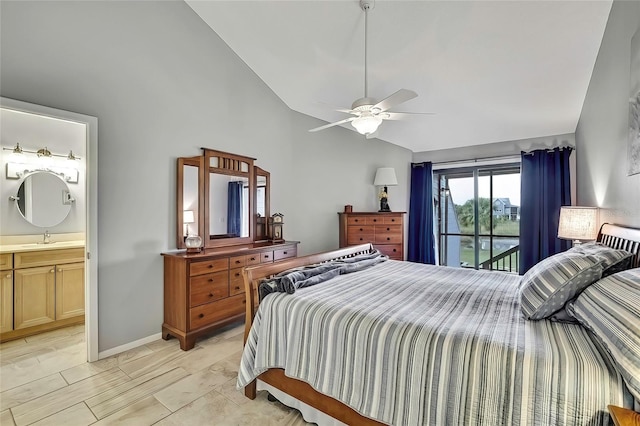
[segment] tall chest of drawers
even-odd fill
[[[354,212],[350,213],[339,213],[339,239],[340,247],[344,247],[354,245],[366,243],[371,243],[381,252],[396,260],[404,260],[404,218],[405,212]]]
[[[246,266],[275,262],[297,256],[297,242],[288,241],[280,244],[251,244],[221,249],[210,249],[198,254],[187,254],[183,251],[177,252],[163,253],[164,261],[164,321],[162,327],[162,336],[166,341],[171,336],[178,337],[182,351],[194,348],[196,338],[226,325],[243,319],[245,314],[245,293],[242,270]]]

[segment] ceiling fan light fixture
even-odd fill
[[[374,133],[382,122],[382,119],[376,116],[368,115],[363,115],[350,122],[353,126],[360,134],[367,135]]]

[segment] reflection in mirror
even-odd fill
[[[255,166],[256,192],[255,238],[257,241],[264,240],[268,238],[267,234],[266,219],[270,214],[269,203],[269,198],[270,194],[269,187],[270,173],[264,170],[259,167]]]
[[[209,231],[211,239],[249,237],[249,220],[250,216],[249,205],[249,191],[248,178],[214,173],[209,173],[209,198],[210,202],[209,209]]]
[[[183,165],[183,190],[182,194],[183,198],[183,202],[182,206],[183,212],[183,238],[189,235],[199,235],[199,229],[198,225],[199,221],[199,207],[198,200],[199,192],[198,181],[199,167],[191,165]]]
[[[71,209],[72,200],[67,184],[57,175],[53,173],[45,171],[38,171],[25,177],[18,189],[16,204],[21,214],[27,221],[36,226],[43,227],[52,227],[61,223],[68,215]]]

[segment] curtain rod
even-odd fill
[[[509,155],[507,156],[503,156],[481,157],[472,159],[460,160],[453,160],[438,162],[433,163],[434,166],[439,165],[451,164],[460,163],[477,163],[481,161],[498,160],[520,160],[520,155]]]

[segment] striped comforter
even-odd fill
[[[523,319],[518,300],[518,276],[457,268],[439,267],[391,260],[356,273],[339,276],[316,286],[300,289],[293,294],[273,294],[265,298],[259,307],[242,357],[237,386],[243,387],[269,368],[284,368],[286,375],[309,383],[313,388],[346,404],[365,416],[393,425],[608,425],[607,404],[631,406],[632,400],[610,358],[595,345],[585,329],[578,325]]]

